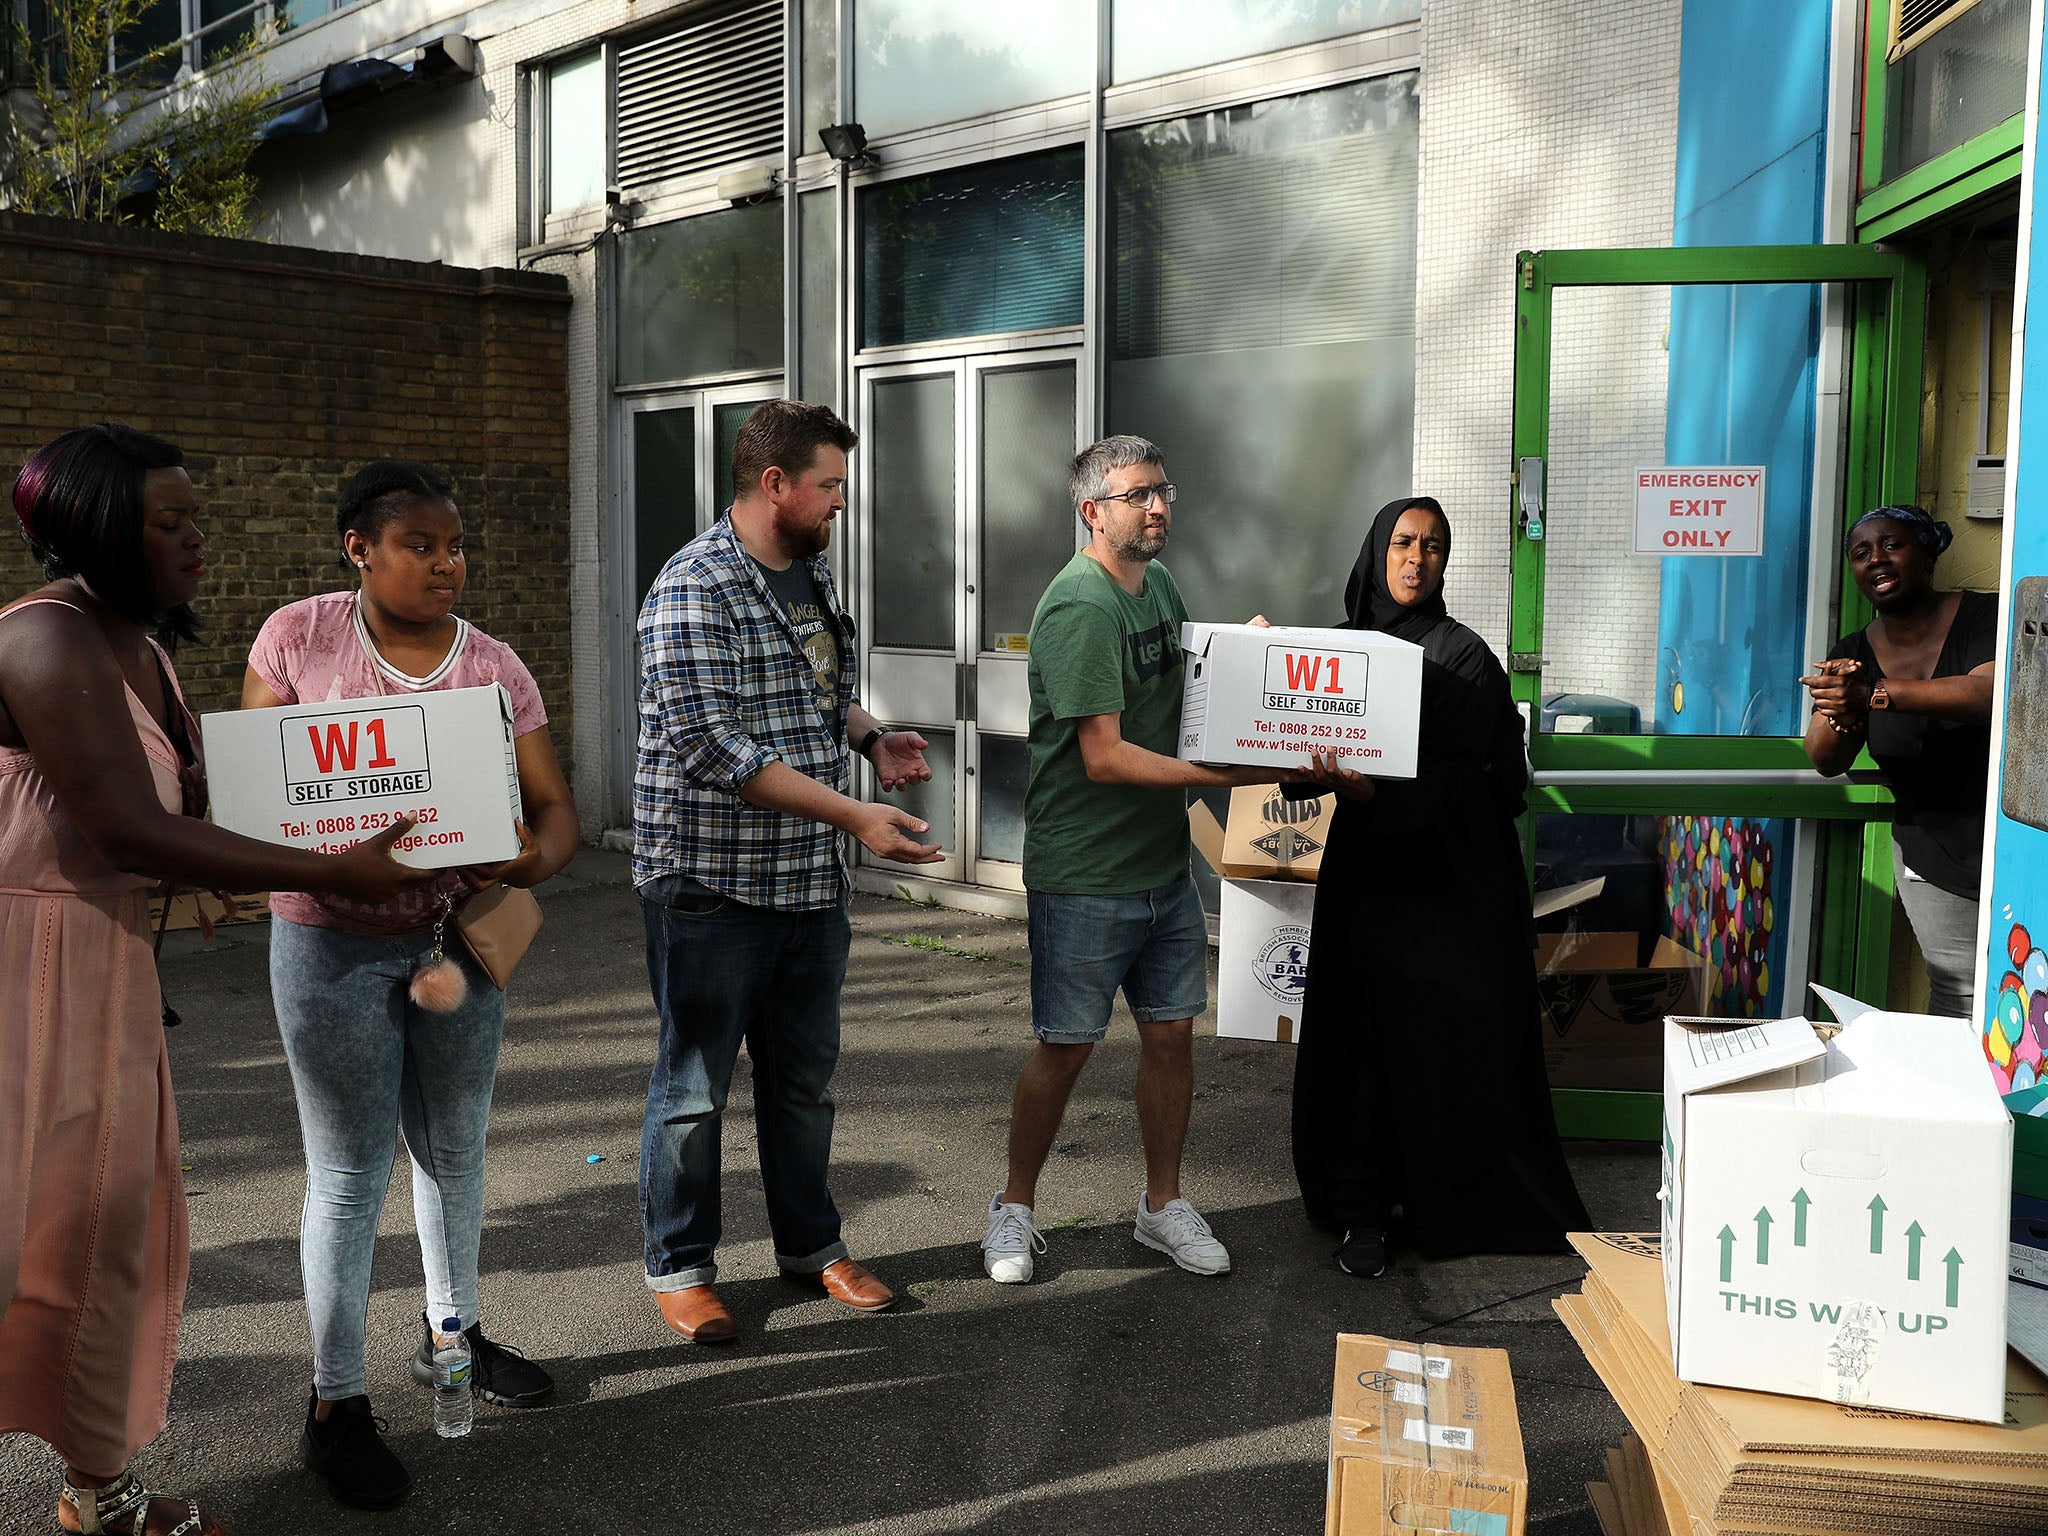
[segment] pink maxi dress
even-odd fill
[[[177,1128],[148,914],[150,881],[115,870],[95,855],[51,792],[30,751],[0,747],[0,1431],[28,1431],[89,1475],[113,1474],[164,1428],[188,1269],[188,1233]],[[172,813],[182,809],[180,760],[172,743],[131,689],[125,697],[161,803]]]

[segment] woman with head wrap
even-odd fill
[[[1378,631],[1420,645],[1425,653],[1417,776],[1412,780],[1371,780],[1318,754],[1310,776],[1339,795],[1318,881],[1293,1100],[1293,1156],[1308,1219],[1342,1236],[1336,1262],[1350,1274],[1382,1273],[1396,1206],[1402,1210],[1397,1234],[1429,1259],[1484,1253],[1563,1251],[1566,1232],[1590,1228],[1559,1145],[1541,1054],[1529,884],[1516,831],[1527,782],[1524,730],[1502,667],[1482,639],[1447,615],[1441,592],[1452,534],[1435,499],[1409,496],[1380,510],[1346,588],[1347,628]]]
[[[1851,574],[1877,614],[1870,624],[1838,641],[1816,674],[1800,679],[1812,695],[1814,712],[1804,737],[1807,754],[1822,774],[1844,773],[1866,743],[1894,800],[1894,862],[1898,894],[1926,959],[1932,1013],[1971,1018],[1993,687],[1991,673],[1998,626],[1998,599],[1990,594],[1938,591],[1933,581],[1937,559],[1951,541],[1950,528],[1915,506],[1884,506],[1863,515],[1843,538]]]

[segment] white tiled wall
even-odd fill
[[[1681,0],[1613,0],[1509,6],[1494,0],[1429,0],[1423,16],[1415,491],[1437,495],[1453,517],[1457,535],[1447,591],[1451,609],[1504,653],[1508,612],[1509,485],[1516,254],[1523,249],[1668,246],[1671,239]],[[1550,500],[1554,511],[1544,689],[1587,688],[1647,705],[1655,670],[1656,562],[1627,557],[1628,471],[1663,459],[1666,301],[1658,294],[1577,294],[1560,301],[1555,335]]]

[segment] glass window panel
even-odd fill
[[[861,193],[863,344],[870,347],[1082,323],[1085,278],[1083,152],[1074,147],[891,183]]]
[[[769,371],[782,368],[783,233],[781,201],[771,200],[627,232],[619,238],[618,351],[620,384],[632,384],[738,372]]]
[[[684,408],[633,412],[632,469],[635,562],[635,611],[667,561],[696,532],[696,434],[694,410]]]
[[[1107,413],[1110,430],[1153,438],[1181,492],[1166,558],[1196,618],[1241,619],[1262,611],[1276,623],[1329,624],[1342,615],[1342,589],[1372,514],[1393,487],[1409,487],[1413,432],[1418,115],[1415,76],[1406,75],[1150,125],[1111,135],[1111,350]],[[1277,583],[1265,561],[1246,557],[1248,536],[1284,563],[1290,579]]]
[[[937,729],[928,724],[918,726],[928,743],[924,756],[932,774],[929,781],[910,784],[884,797],[912,815],[929,823],[929,831],[916,837],[921,844],[939,843],[949,859],[958,856],[956,801],[956,740],[954,731]],[[864,855],[867,862],[890,866],[871,855]],[[896,866],[915,871],[917,866]]]
[[[838,355],[840,334],[836,309],[836,281],[838,269],[834,191],[804,193],[799,201],[800,285],[798,396],[806,401],[838,407]]]
[[[839,122],[837,22],[838,0],[801,0],[801,105],[799,154],[814,153],[822,148],[818,130]]]
[[[1538,894],[1599,877],[1605,882],[1597,897],[1537,921],[1539,985],[1548,1019],[1543,1033],[1554,1085],[1657,1090],[1661,1085],[1661,1020],[1667,1014],[1754,1018],[1781,1016],[1804,992],[1809,935],[1794,932],[1795,915],[1813,911],[1797,858],[1801,839],[1818,836],[1822,824],[1785,819],[1675,813],[1658,814],[1541,814],[1536,818],[1535,887]]]
[[[203,32],[202,62],[209,65],[253,41],[258,19],[248,0],[201,0],[199,11],[200,28]]]
[[[1983,0],[1887,68],[1887,116],[1882,175],[1888,181],[2020,113],[2024,108],[2028,53],[2029,0]]]
[[[154,0],[143,9],[134,25],[122,34],[115,48],[116,67],[128,80],[158,83],[168,82],[185,62],[182,51],[174,47],[140,64],[153,50],[176,42],[184,31],[181,0]]]
[[[332,8],[332,0],[285,0],[285,3],[275,6],[274,11],[282,25],[287,27],[304,25],[325,16]]]
[[[873,492],[869,526],[876,567],[872,590],[872,638],[875,645],[955,651],[956,527],[955,376],[948,374],[881,381],[873,386],[865,450],[869,455]]]
[[[719,403],[713,410],[713,433],[714,439],[710,505],[704,509],[703,521],[706,526],[723,513],[733,500],[732,465],[737,436],[743,424],[760,402],[756,401]]]
[[[855,13],[854,112],[871,138],[1089,91],[1094,81],[1095,23],[1093,0],[1033,0],[1026,25],[1012,6],[963,4],[955,0],[857,0]]]
[[[982,735],[978,739],[981,757],[978,858],[1021,864],[1024,830],[1024,803],[1028,777],[1027,743],[1024,739]]]
[[[1112,0],[1111,58],[1113,83],[1142,79],[1418,19],[1422,0]]]
[[[547,85],[548,135],[546,175],[548,212],[560,212],[602,201],[606,182],[605,153],[605,73],[601,51],[593,50],[549,66]]]
[[[1545,553],[1543,709],[1538,729],[1563,732],[1792,736],[1803,730],[1805,695],[1798,683],[1807,656],[1814,387],[1824,291],[1818,284],[1564,288],[1554,295]],[[1636,554],[1633,522],[1635,470],[1653,466],[1760,466],[1765,470],[1761,556]]]
[[[982,460],[982,649],[1004,651],[1021,649],[1013,641],[1027,636],[1039,596],[1077,548],[1077,526],[1067,489],[1067,469],[1076,449],[1076,369],[1070,362],[984,374],[980,433]]]

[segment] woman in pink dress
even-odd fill
[[[195,1536],[221,1529],[191,1501],[152,1497],[127,1464],[164,1426],[187,1272],[188,1238],[176,1123],[148,919],[149,890],[161,880],[238,890],[287,887],[330,889],[363,901],[389,900],[427,877],[388,856],[403,826],[336,856],[260,844],[205,823],[196,733],[157,633],[170,640],[196,633],[190,606],[205,572],[196,498],[175,446],[124,426],[104,424],[64,434],[29,459],[12,487],[13,508],[49,583],[0,612],[0,1352],[0,1431],[27,1431],[49,1444],[66,1462],[57,1515],[64,1530]]]

